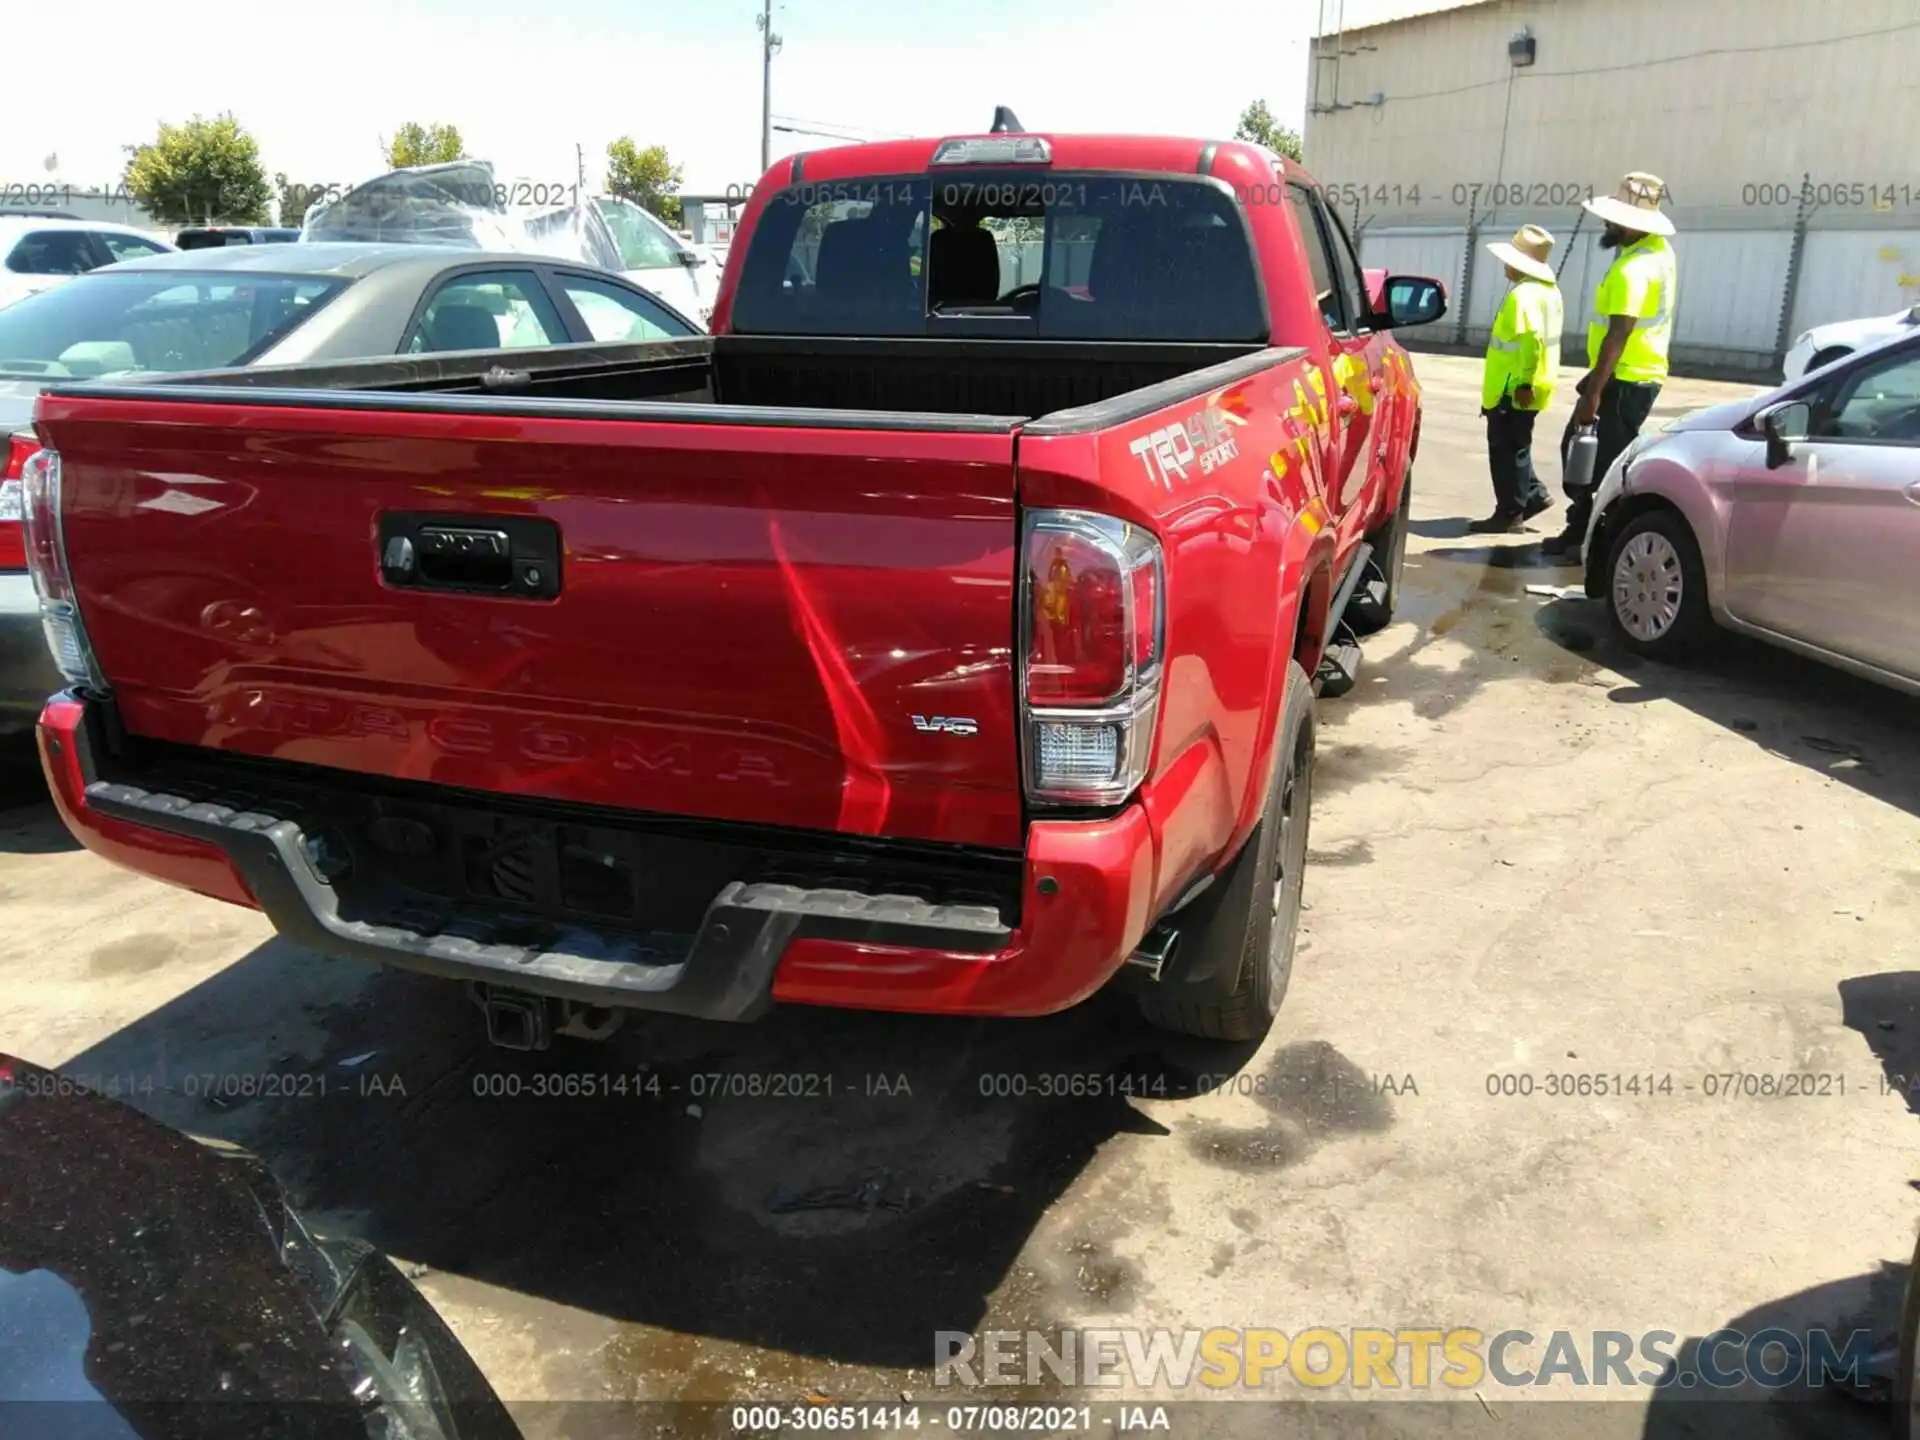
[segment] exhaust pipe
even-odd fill
[[[1158,982],[1164,969],[1173,959],[1179,944],[1179,931],[1171,925],[1161,925],[1145,936],[1136,950],[1128,957],[1127,964],[1147,970],[1149,979]]]
[[[545,1051],[551,1043],[550,1007],[546,997],[480,985],[473,997],[483,1012],[488,1041],[496,1047],[518,1051]]]

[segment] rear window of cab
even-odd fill
[[[1245,214],[1224,182],[1203,177],[967,170],[961,173],[791,185],[770,196],[751,237],[734,303],[732,329],[741,334],[848,336],[953,336],[1184,342],[1265,342],[1270,327]]]

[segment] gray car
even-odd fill
[[[1920,694],[1920,335],[1865,351],[1763,395],[1697,412],[1635,442],[1607,474],[1597,495],[1586,547],[1585,593],[1606,603],[1613,631],[1626,648],[1655,659],[1676,659],[1723,626],[1910,693]]]
[[[640,287],[607,272],[542,256],[413,245],[305,243],[196,250],[133,260],[96,270],[0,310],[0,437],[11,437],[0,487],[0,735],[31,727],[46,696],[62,684],[48,653],[21,545],[21,465],[34,448],[30,429],[34,399],[48,383],[159,372],[318,362],[400,354],[637,341],[695,335],[701,328]]]

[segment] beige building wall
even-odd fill
[[[1920,217],[1920,0],[1525,0],[1486,2],[1321,39],[1317,52],[1354,51],[1338,61],[1338,111],[1307,115],[1303,139],[1307,164],[1324,183],[1366,190],[1358,213],[1384,220],[1449,219],[1464,213],[1470,186],[1526,186],[1521,210],[1544,204],[1562,214],[1568,188],[1610,190],[1626,169],[1650,170],[1670,182],[1673,206],[1699,221],[1736,227],[1793,221],[1803,173],[1822,186],[1862,186],[1827,205],[1890,219]],[[1334,100],[1335,63],[1316,60],[1308,87],[1310,106]],[[1511,67],[1507,42],[1525,27],[1538,45],[1534,66]]]

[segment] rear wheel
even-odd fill
[[[1142,1014],[1153,1025],[1187,1034],[1232,1041],[1259,1039],[1271,1025],[1288,989],[1297,938],[1311,805],[1315,734],[1314,701],[1310,680],[1297,661],[1289,661],[1284,707],[1275,743],[1276,771],[1263,816],[1237,857],[1215,884],[1193,902],[1179,927],[1182,949],[1190,947],[1196,968],[1236,976],[1233,988],[1218,1002],[1181,1000],[1173,993],[1148,989],[1138,997]]]
[[[1370,635],[1385,628],[1393,621],[1401,586],[1410,515],[1412,479],[1410,471],[1402,482],[1400,500],[1393,517],[1384,525],[1366,537],[1373,550],[1368,562],[1367,574],[1349,602],[1344,618],[1357,635]]]
[[[1703,562],[1689,525],[1678,513],[1662,509],[1641,512],[1622,523],[1612,543],[1606,569],[1606,595],[1609,619],[1616,637],[1630,650],[1649,659],[1675,661],[1700,643],[1712,629]]]

